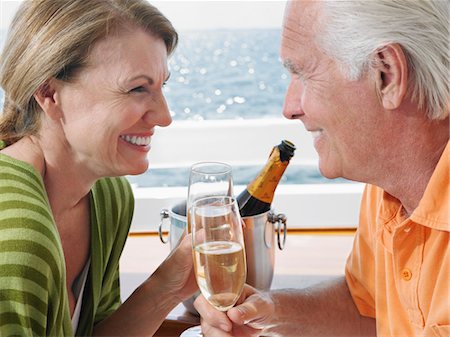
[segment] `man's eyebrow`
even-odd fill
[[[146,75],[138,75],[136,76],[135,76],[129,79],[130,82],[138,79],[145,79],[151,86],[154,82],[154,80],[150,77]]]
[[[285,59],[287,60],[284,60],[283,65],[290,73],[295,74],[301,74],[302,72],[300,68],[296,65],[289,59]]]

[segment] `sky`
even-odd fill
[[[149,1],[160,9],[163,14],[168,17],[177,30],[219,29],[226,28],[277,28],[281,27],[285,3],[285,0],[277,0],[269,1],[265,0],[230,1],[210,0],[206,1],[176,0]],[[22,1],[20,0],[0,0],[0,29],[6,29],[8,26],[17,8]]]

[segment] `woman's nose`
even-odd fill
[[[144,121],[145,121],[149,124],[157,125],[163,127],[170,125],[172,121],[172,119],[168,105],[164,96],[161,92],[155,100],[152,107],[143,117]]]
[[[296,119],[304,115],[304,111],[302,109],[302,104],[303,84],[301,80],[297,79],[292,79],[289,84],[285,97],[283,108],[283,115],[288,119]]]

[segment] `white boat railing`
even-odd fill
[[[239,120],[201,121],[178,121],[166,128],[158,128],[152,139],[152,148],[149,154],[150,168],[188,167],[198,161],[220,161],[235,165],[264,165],[271,149],[283,139],[288,139],[296,145],[297,149],[290,165],[317,165],[318,158],[312,144],[312,139],[299,121],[280,119]],[[304,184],[278,185],[272,208],[278,213],[284,213],[288,220],[288,228],[349,228],[357,226],[358,212],[363,185],[354,183],[328,183],[326,184]],[[187,187],[141,187],[135,186],[134,191],[136,202],[135,213],[132,225],[132,231],[139,232],[156,231],[160,221],[160,210],[167,209],[186,198]],[[245,186],[236,186],[235,190],[238,194]]]

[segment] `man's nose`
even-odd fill
[[[285,97],[283,108],[283,115],[288,119],[296,119],[304,115],[304,111],[302,109],[302,105],[303,83],[298,79],[292,79],[288,87]]]

